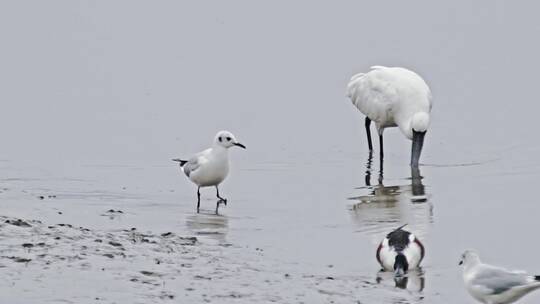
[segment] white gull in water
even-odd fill
[[[366,116],[365,121],[369,150],[373,151],[370,129],[371,121],[374,121],[378,131],[380,147],[380,157],[383,158],[383,132],[385,128],[398,126],[404,135],[412,141],[411,166],[417,167],[422,149],[424,138],[430,123],[430,112],[432,107],[431,94],[429,87],[419,75],[405,68],[374,66],[369,72],[356,74],[351,79],[347,87],[347,95],[355,106]]]
[[[199,212],[200,204],[200,188],[214,186],[216,189],[217,198],[219,199],[216,205],[216,214],[218,213],[219,205],[222,203],[226,205],[228,201],[220,196],[218,185],[227,177],[229,170],[229,160],[228,149],[234,146],[237,146],[246,149],[244,145],[238,142],[233,134],[227,131],[219,131],[215,137],[212,147],[196,154],[188,160],[174,159],[172,160],[179,162],[181,169],[190,180],[198,186],[197,191],[198,202],[197,203],[197,212]]]
[[[468,250],[463,253],[459,264],[463,266],[463,277],[466,289],[474,298],[482,303],[489,304],[505,304],[515,302],[528,293],[536,289],[540,288],[540,276],[533,276],[521,271],[512,271],[482,263],[477,253],[471,250]]]

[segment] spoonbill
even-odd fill
[[[380,147],[380,158],[383,159],[383,132],[385,128],[397,126],[408,139],[412,140],[411,167],[418,167],[425,135],[430,123],[430,113],[432,106],[432,96],[429,88],[425,81],[416,73],[407,69],[399,67],[393,67],[373,66],[369,72],[356,74],[351,79],[347,87],[347,95],[355,106],[366,116],[365,121],[369,150],[373,151],[370,129],[371,121],[374,121],[378,131]]]
[[[220,196],[219,189],[219,184],[227,177],[229,170],[229,158],[228,149],[235,146],[247,149],[244,145],[238,142],[233,134],[227,131],[219,131],[215,137],[212,147],[196,154],[188,160],[177,159],[173,159],[173,161],[179,162],[181,170],[192,182],[198,186],[197,191],[197,213],[199,213],[200,205],[200,188],[215,186],[218,200],[216,206],[216,214],[218,213],[219,205],[222,203],[227,206],[227,199]]]

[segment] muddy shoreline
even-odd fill
[[[0,268],[3,274],[1,302],[21,303],[160,303],[167,301],[174,303],[241,303],[256,302],[301,303],[325,302],[330,303],[375,303],[362,300],[362,290],[382,287],[374,278],[333,274],[331,264],[326,273],[283,271],[279,261],[266,256],[263,249],[243,247],[199,237],[179,235],[170,231],[162,232],[140,231],[136,228],[101,231],[64,223],[55,224],[34,220],[0,216]]]

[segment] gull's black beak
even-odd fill
[[[246,148],[243,144],[236,142],[238,143],[234,143],[234,145],[240,147],[244,149],[246,149]]]
[[[412,149],[411,152],[411,167],[413,167],[417,168],[419,164],[419,160],[421,153],[426,132],[426,131],[422,132],[414,131],[413,129]]]
[[[461,265],[463,264],[463,260],[461,260],[458,265],[462,266]]]

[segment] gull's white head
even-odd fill
[[[459,265],[464,265],[462,266],[466,267],[477,264],[481,261],[477,252],[473,250],[466,250],[462,255],[460,260]]]
[[[231,132],[227,131],[219,131],[216,135],[214,141],[214,145],[220,146],[224,148],[231,148],[229,147],[237,146],[246,149],[246,147],[242,144],[237,141],[235,137]]]

